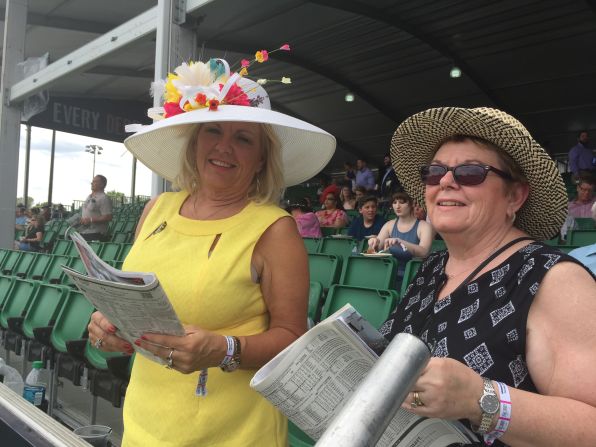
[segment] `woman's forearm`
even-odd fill
[[[505,443],[513,447],[532,447],[536,446],[547,447],[555,447],[564,445],[578,447],[592,447],[596,445],[596,408],[583,402],[567,398],[541,395],[516,389],[510,388],[512,407],[511,411],[512,415],[508,430],[500,439]]]
[[[278,327],[272,328],[260,334],[248,336],[239,336],[242,349],[240,365],[241,368],[259,368],[265,364],[286,347],[303,334],[297,333],[287,328]]]

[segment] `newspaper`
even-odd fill
[[[297,426],[314,440],[318,440],[352,393],[363,379],[387,344],[383,336],[363,318],[348,304],[302,336],[260,369],[251,380],[250,386],[260,393],[281,411]],[[377,446],[422,447],[441,447],[470,444],[477,441],[475,434],[457,421],[423,418],[400,408],[378,443]]]
[[[185,335],[183,327],[155,274],[151,273],[131,272],[124,272],[112,267],[100,259],[78,232],[71,232],[70,236],[77,249],[88,274],[80,273],[66,266],[62,266],[63,269],[94,307],[104,314],[109,321],[117,327],[116,335],[128,341],[137,352],[161,364],[165,363],[163,359],[133,344],[143,333],[157,333],[181,336]]]

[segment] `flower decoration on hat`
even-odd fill
[[[259,50],[252,61],[246,59],[240,60],[240,71],[231,73],[228,63],[222,59],[211,59],[207,62],[185,62],[176,68],[173,73],[169,73],[165,81],[152,83],[152,96],[163,96],[164,102],[163,107],[154,107],[150,109],[148,114],[151,119],[158,120],[171,117],[182,113],[205,108],[211,111],[217,111],[220,105],[257,106],[263,103],[262,98],[250,98],[252,93],[266,83],[275,82],[290,84],[291,80],[288,76],[277,80],[260,79],[255,82],[247,79],[249,67],[255,63],[262,63],[267,61],[272,53],[279,51],[291,51],[288,43],[274,50]]]

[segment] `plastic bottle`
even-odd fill
[[[46,384],[41,382],[40,381],[41,370],[43,369],[44,365],[43,361],[34,361],[32,364],[32,369],[26,377],[23,392],[23,397],[30,402],[39,407],[43,404],[45,397]]]
[[[23,380],[19,372],[14,368],[6,364],[4,359],[0,358],[0,373],[3,377],[3,383],[9,388],[19,395],[23,395]]]

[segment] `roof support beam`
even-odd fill
[[[458,66],[462,71],[493,104],[494,106],[499,107],[499,101],[491,91],[488,86],[474,70],[461,58],[453,51],[437,39],[425,34],[415,27],[401,19],[398,15],[388,13],[388,12],[365,3],[361,3],[348,0],[310,0],[310,2],[316,4],[366,17],[393,27],[405,32],[434,49],[444,57],[453,61],[454,65]]]
[[[10,102],[22,101],[27,97],[37,92],[48,88],[59,79],[72,73],[82,71],[97,64],[99,59],[123,47],[156,31],[157,25],[158,8],[156,6],[141,14],[56,61],[37,73],[15,84],[10,91]],[[213,1],[214,0],[186,0],[186,10],[187,14]]]

